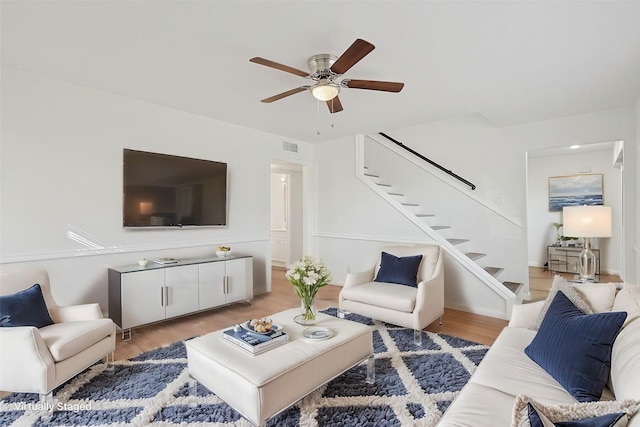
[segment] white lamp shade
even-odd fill
[[[612,222],[611,207],[601,206],[572,206],[563,208],[563,234],[567,236],[578,237],[612,237]]]

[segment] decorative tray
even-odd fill
[[[302,333],[302,337],[308,340],[316,341],[325,340],[331,338],[334,334],[333,330],[323,327],[310,327],[305,329],[304,329]]]

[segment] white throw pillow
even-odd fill
[[[512,416],[512,427],[530,427],[528,411],[528,404],[531,404],[544,422],[556,423],[566,421],[572,421],[583,420],[609,414],[620,413],[624,413],[627,415],[621,418],[614,426],[619,427],[626,426],[629,420],[638,410],[640,406],[640,402],[632,400],[616,401],[598,401],[583,403],[551,405],[540,403],[525,395],[518,395],[514,404]]]

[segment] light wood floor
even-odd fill
[[[256,296],[250,304],[240,303],[206,312],[134,329],[132,333],[132,340],[122,341],[119,334],[117,338],[115,360],[132,358],[142,352],[170,344],[177,341],[200,335],[239,323],[248,319],[265,316],[283,310],[299,306],[300,302],[293,289],[284,276],[286,270],[279,268],[272,268],[272,293]],[[489,345],[491,345],[500,331],[507,323],[503,320],[447,309],[444,315],[442,326],[437,321],[425,329],[432,332],[444,333]],[[341,287],[330,285],[320,289],[317,300],[318,309],[338,306],[338,297]]]
[[[251,304],[241,303],[202,313],[134,329],[132,333],[132,340],[122,341],[119,333],[116,342],[115,360],[121,360],[131,358],[145,351],[168,345],[174,342],[210,332],[256,317],[260,317],[286,309],[299,306],[299,299],[284,276],[285,269],[275,267],[272,271],[272,293],[256,296]],[[507,321],[460,311],[445,309],[442,326],[436,321],[424,330],[439,333],[444,333],[488,345],[493,343]],[[555,274],[547,271],[543,268],[529,267],[531,301],[545,299]],[[319,309],[338,306],[338,297],[341,287],[330,285],[320,289],[317,302]],[[601,275],[600,281],[620,281],[620,277]],[[0,391],[0,398],[8,394]],[[573,275],[566,275],[568,279]]]
[[[115,356],[116,360],[128,359],[148,350],[168,345],[176,341],[186,339],[230,326],[252,318],[261,317],[290,308],[299,306],[299,299],[295,294],[293,289],[284,276],[285,270],[281,268],[272,268],[272,293],[256,296],[250,304],[240,303],[206,312],[134,329],[132,333],[132,340],[122,341],[118,334]],[[436,321],[425,329],[430,332],[443,333],[485,344],[490,346],[508,321],[455,310],[445,309],[442,326]],[[532,295],[531,301],[543,300],[547,295],[555,273],[548,272],[543,268],[530,267],[530,287]],[[338,306],[338,297],[341,287],[330,285],[320,289],[317,301],[319,309]],[[602,275],[600,281],[620,281],[619,277]],[[568,279],[573,275],[566,275]]]
[[[575,274],[567,274],[547,271],[545,267],[529,267],[529,283],[531,298],[528,302],[544,300],[548,294],[552,282],[555,275],[558,274],[568,279],[573,279]],[[621,282],[621,277],[614,275],[601,274],[598,281],[605,282]]]

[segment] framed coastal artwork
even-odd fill
[[[580,175],[561,176],[549,177],[549,211],[562,211],[562,207],[569,206],[592,205],[603,205],[603,174],[578,174]]]

